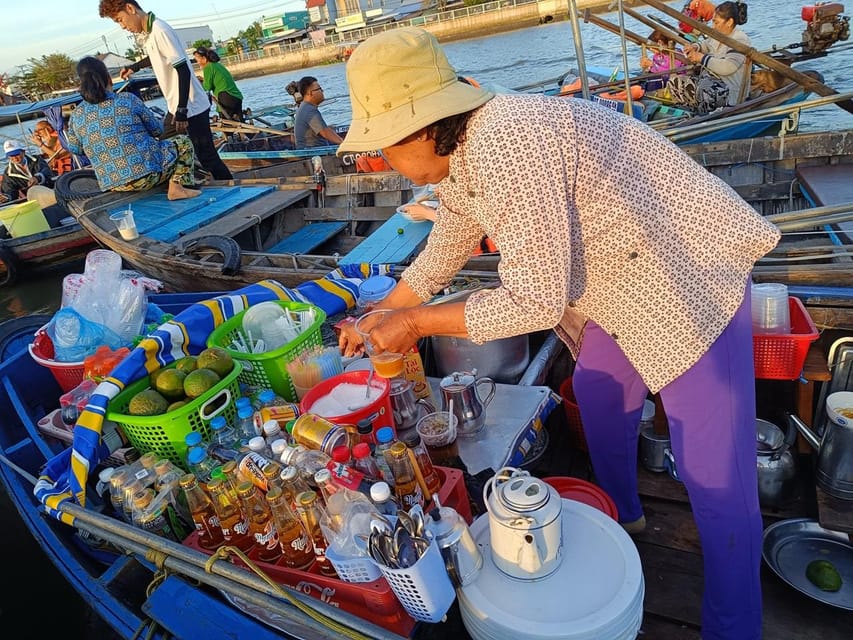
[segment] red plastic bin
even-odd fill
[[[819,336],[817,328],[799,298],[789,296],[789,307],[791,326],[791,334],[753,334],[755,378],[762,379],[793,380],[799,378],[810,346]]]
[[[34,342],[28,345],[29,352],[34,361],[40,365],[48,368],[64,393],[73,389],[83,381],[84,375],[84,362],[61,362],[53,360],[53,346],[43,326],[36,333]],[[49,354],[44,350],[49,349]]]

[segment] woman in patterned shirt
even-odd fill
[[[111,78],[103,62],[93,57],[85,57],[77,64],[77,73],[80,80],[80,92],[85,101],[74,109],[70,117],[68,135],[68,149],[75,154],[83,154],[89,157],[101,190],[142,191],[168,181],[167,197],[171,200],[191,198],[199,195],[200,191],[192,188],[194,181],[193,176],[194,154],[192,144],[187,136],[181,135],[163,141],[156,139],[163,131],[163,125],[138,97],[129,93],[113,93]]]
[[[528,95],[498,95],[460,82],[435,38],[420,28],[401,28],[370,37],[358,47],[346,65],[354,120],[338,153],[380,149],[391,165],[417,185],[435,183],[440,208],[426,246],[379,307],[395,310],[372,327],[368,338],[376,349],[402,353],[421,337],[436,335],[467,337],[476,343],[553,328],[575,354],[574,385],[597,482],[615,500],[623,527],[634,533],[646,524],[636,488],[638,426],[647,393],[659,393],[668,417],[672,445],[700,533],[706,567],[701,633],[705,639],[749,640],[761,638],[760,570],[762,529],[757,492],[755,433],[755,392],[749,288],[752,265],[777,244],[779,233],[730,188],[645,124],[584,100]],[[500,287],[474,293],[464,302],[424,305],[463,266],[482,235],[488,235],[500,249]],[[345,328],[338,342],[346,356],[363,349],[361,338]]]

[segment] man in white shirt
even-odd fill
[[[171,119],[178,133],[186,133],[191,140],[198,160],[215,179],[226,180],[231,179],[232,175],[219,156],[214,146],[209,121],[210,102],[199,81],[192,72],[187,56],[176,33],[166,22],[155,17],[154,12],[145,12],[135,0],[100,0],[99,9],[100,16],[110,18],[128,32],[143,34],[145,50],[148,56],[121,71],[121,78],[126,79],[136,71],[147,66],[152,68],[167,104]]]

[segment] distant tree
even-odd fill
[[[244,40],[249,51],[260,49],[264,37],[263,34],[260,22],[256,21],[244,30],[238,33],[238,38]]]
[[[226,50],[228,55],[234,55],[239,54],[242,50],[242,44],[238,38],[234,37],[229,40],[226,44]]]
[[[213,42],[209,39],[201,39],[192,43],[192,47],[194,50],[203,47],[209,49],[213,49]]]
[[[15,82],[20,85],[23,92],[29,95],[45,95],[57,90],[73,88],[77,85],[76,76],[76,62],[65,54],[56,53],[44,55],[39,59],[33,58],[28,59],[30,67],[14,78]]]

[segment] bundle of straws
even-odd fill
[[[315,346],[302,353],[286,365],[287,370],[294,385],[303,389],[309,389],[320,382],[333,376],[342,373],[343,369],[340,353],[337,347],[323,347]]]

